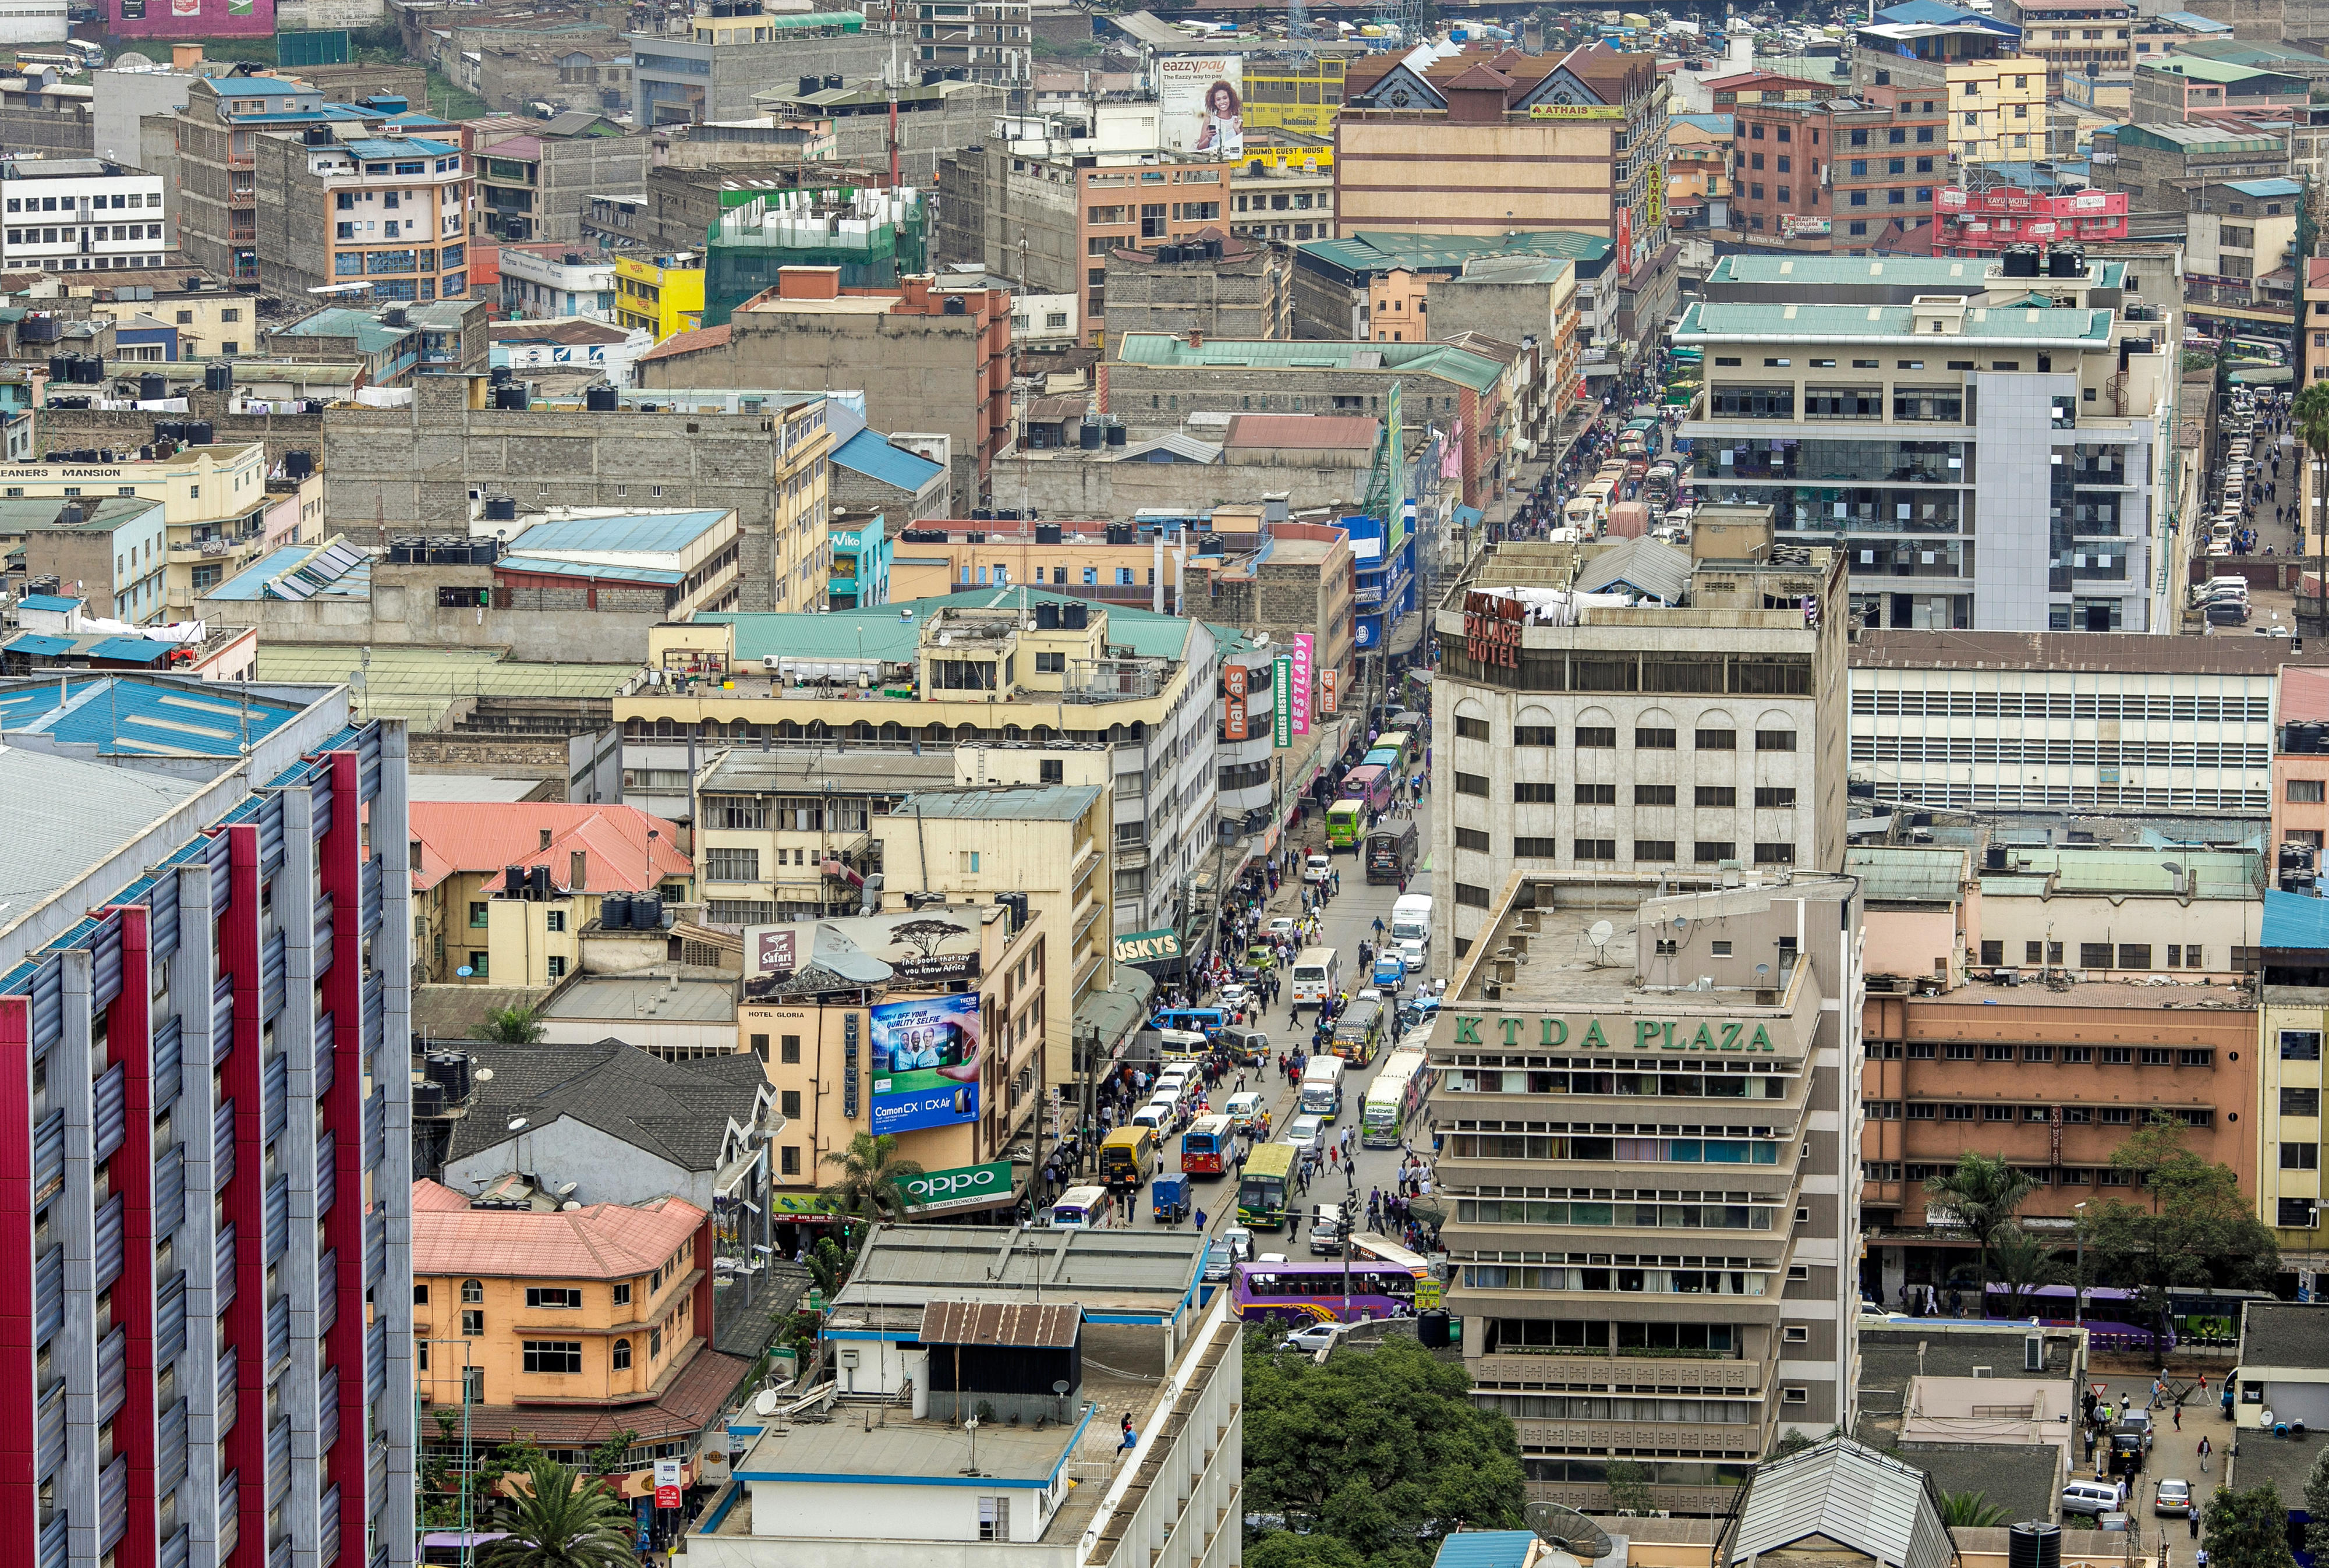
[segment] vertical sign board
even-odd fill
[[[1225,739],[1234,741],[1247,740],[1249,736],[1248,708],[1249,671],[1247,666],[1232,664],[1224,667],[1225,696]]]
[[[1278,655],[1273,661],[1273,744],[1276,749],[1290,748],[1293,737],[1292,718],[1293,657],[1289,655]]]
[[[655,1505],[657,1509],[676,1509],[681,1507],[684,1484],[684,1461],[675,1458],[667,1458],[655,1460]]]
[[[1310,731],[1312,692],[1312,678],[1315,642],[1314,634],[1302,633],[1294,635],[1292,707],[1294,733],[1307,734]]]
[[[1331,715],[1338,713],[1338,685],[1339,670],[1328,666],[1320,672],[1321,692],[1324,713]]]

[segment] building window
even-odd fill
[[[554,980],[563,978],[568,971],[568,959],[562,955],[549,955],[546,960],[546,972],[548,978]]]
[[[1557,745],[1557,732],[1554,726],[1516,725],[1513,732],[1513,745],[1521,746],[1551,748]]]
[[[2279,1167],[2285,1170],[2312,1170],[2319,1168],[2319,1146],[2317,1142],[2283,1141],[2279,1145]]]
[[[1455,847],[1461,850],[1485,854],[1490,851],[1489,835],[1485,830],[1458,827],[1454,830],[1455,836]]]
[[[787,1176],[798,1176],[800,1172],[800,1148],[797,1146],[782,1146],[780,1149],[780,1174]]]
[[[1614,862],[1617,858],[1617,840],[1608,838],[1577,838],[1574,842],[1574,858],[1580,862]]]
[[[781,1036],[779,1043],[779,1063],[783,1064],[798,1064],[801,1060],[801,1035],[788,1034]]]
[[[2111,968],[2114,953],[2113,945],[2107,942],[2080,942],[2079,965],[2083,968]]]
[[[1700,808],[1736,808],[1736,787],[1719,787],[1699,786],[1694,789],[1694,805]]]
[[[1486,741],[1490,738],[1488,723],[1484,719],[1458,715],[1456,720],[1456,732],[1458,738]]]
[[[483,1300],[482,1284],[480,1280],[472,1279],[464,1280],[460,1289],[460,1299],[465,1304],[481,1304]]]
[[[1574,742],[1576,749],[1615,749],[1617,732],[1614,727],[1588,726],[1576,729]]]
[[[1793,788],[1777,787],[1758,787],[1754,792],[1755,807],[1763,809],[1792,809],[1796,804],[1796,791]]]
[[[978,1497],[978,1538],[982,1541],[1006,1542],[1010,1541],[1010,1498],[1006,1496]]]
[[[545,1308],[579,1309],[583,1305],[580,1288],[552,1287],[528,1287],[525,1290],[525,1304],[529,1309]]]
[[[2287,781],[2287,800],[2292,803],[2323,803],[2324,798],[2324,780],[2291,779]]]
[[[1488,781],[1485,776],[1457,770],[1455,774],[1455,789],[1457,794],[1485,798],[1488,793]]]
[[[1735,841],[1704,841],[1694,842],[1693,861],[1697,864],[1711,864],[1736,858]]]
[[[522,1341],[523,1371],[529,1374],[570,1374],[581,1373],[582,1367],[582,1346],[579,1341]]]
[[[628,1281],[615,1284],[612,1288],[612,1301],[615,1306],[628,1306],[632,1299],[632,1287]]]
[[[1793,864],[1795,846],[1791,843],[1758,841],[1755,845],[1754,858],[1757,864]]]
[[[486,929],[489,922],[489,904],[486,902],[471,902],[468,905],[468,924],[471,929]]]
[[[1676,731],[1671,728],[1653,728],[1636,727],[1635,743],[1636,749],[1672,750],[1676,746]]]
[[[1695,732],[1695,747],[1701,750],[1736,750],[1736,732],[1730,730],[1715,730],[1701,729]]]
[[[630,1370],[632,1364],[632,1347],[629,1338],[620,1338],[615,1341],[612,1350],[611,1365],[613,1370],[619,1371]]]
[[[1676,863],[1676,841],[1647,839],[1634,841],[1634,859],[1638,864],[1659,864]]]
[[[1550,782],[1522,781],[1513,785],[1513,798],[1516,803],[1554,804],[1557,798],[1557,786]]]
[[[481,1309],[464,1309],[460,1316],[460,1329],[463,1337],[482,1337],[485,1332],[483,1313]]]
[[[1484,886],[1464,883],[1459,882],[1456,883],[1456,902],[1460,906],[1485,910],[1489,907],[1489,890]]]
[[[1789,730],[1759,730],[1754,732],[1757,751],[1794,751],[1796,748],[1796,732]]]

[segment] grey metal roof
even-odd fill
[[[495,1077],[479,1084],[469,1115],[455,1123],[448,1164],[514,1139],[506,1123],[523,1114],[536,1132],[561,1117],[571,1117],[691,1173],[718,1169],[731,1120],[748,1128],[755,1122],[768,1082],[761,1063],[749,1053],[670,1063],[617,1039],[594,1044],[473,1045],[467,1048]]]
[[[923,1345],[982,1346],[1056,1348],[1073,1346],[1079,1337],[1082,1313],[1079,1305],[943,1300],[931,1302],[925,1308],[919,1337]]]
[[[834,1299],[834,1314],[891,1307],[927,1308],[932,1301],[1004,1302],[1040,1298],[1046,1303],[1071,1302],[1089,1312],[1109,1312],[1163,1321],[1191,1302],[1206,1242],[1193,1232],[1146,1230],[1019,1230],[1009,1226],[882,1225],[867,1243],[849,1280]]]
[[[1044,786],[1012,786],[918,790],[900,802],[893,816],[918,816],[929,819],[995,819],[1076,821],[1087,813],[1100,793],[1097,787],[1050,785]]]
[[[2240,1356],[2243,1366],[2288,1368],[2329,1368],[2329,1304],[2315,1303],[2247,1302],[2241,1332]]]
[[[1691,572],[1691,559],[1685,552],[1645,535],[1629,539],[1593,557],[1584,566],[1575,585],[1580,592],[1599,592],[1616,587],[1627,588],[1670,604],[1679,604],[1684,597]]]
[[[1870,903],[1953,903],[1958,896],[1966,869],[1967,851],[1960,847],[1871,847],[1847,848],[1845,871],[1861,878],[1864,895]]]
[[[1923,1471],[1850,1440],[1834,1438],[1757,1468],[1729,1545],[1726,1563],[1738,1565],[1816,1535],[1863,1553],[1890,1568],[1951,1568],[1957,1552]]]
[[[650,973],[636,975],[588,975],[567,985],[540,1009],[542,1018],[590,1020],[618,1027],[627,1018],[640,1022],[734,1024],[736,1004],[736,977],[681,976]]]
[[[208,778],[181,778],[11,746],[0,751],[0,798],[9,802],[9,831],[5,854],[0,854],[0,930],[32,913],[42,902],[90,873],[154,823],[209,786]]]

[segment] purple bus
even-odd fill
[[[1345,1270],[1340,1261],[1308,1262],[1248,1261],[1236,1265],[1231,1284],[1232,1314],[1246,1321],[1298,1327],[1319,1322],[1378,1320],[1413,1313],[1416,1278],[1410,1270],[1394,1264],[1353,1258],[1348,1268],[1348,1308],[1344,1310]]]
[[[1380,765],[1365,765],[1353,770],[1344,779],[1340,792],[1340,798],[1363,800],[1376,813],[1389,809],[1395,780],[1391,770]]]

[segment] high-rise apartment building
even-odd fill
[[[1856,1374],[1861,895],[1851,877],[1739,872],[1683,875],[1577,871],[1521,874],[1502,888],[1444,1001],[1429,1048],[1439,1075],[1429,1109],[1442,1143],[1436,1172],[1450,1268],[1446,1304],[1464,1320],[1461,1342],[1474,1401],[1513,1417],[1532,1497],[1592,1509],[1609,1507],[1608,1468],[1621,1459],[1642,1466],[1657,1508],[1725,1514],[1747,1469],[1780,1437],[1853,1428]]]
[[[1852,613],[1866,626],[2017,631],[2173,629],[2161,569],[2168,542],[2165,510],[2155,504],[2173,454],[2164,439],[2179,380],[2169,319],[2117,289],[2088,288],[2088,268],[2073,253],[2056,252],[2046,263],[2025,252],[1985,276],[1986,292],[1919,292],[1904,304],[1818,303],[1825,280],[1868,282],[1868,263],[1833,259],[1759,294],[1758,303],[1702,301],[1684,311],[1673,341],[1704,351],[1707,383],[1678,433],[1694,439],[1699,491],[1722,501],[1772,505],[1780,538],[1839,543],[1852,572]]]
[[[167,678],[109,675],[0,682],[8,742],[0,770],[15,831],[5,852],[14,896],[0,917],[0,1254],[1,1558],[44,1568],[288,1563],[391,1568],[414,1560],[410,1235],[409,985],[404,733],[400,720],[353,723],[343,688],[237,687]]]
[[[170,244],[164,218],[164,183],[161,176],[101,159],[24,158],[0,164],[0,195],[5,195],[5,229],[0,229],[0,265],[10,270],[82,271],[155,269],[163,266]]]
[[[1698,518],[1702,548],[1735,527],[1737,559],[1698,560],[1651,539],[1578,554],[1570,545],[1506,543],[1481,554],[1436,611],[1441,664],[1432,689],[1442,805],[1433,813],[1433,865],[1452,882],[1452,894],[1436,900],[1434,940],[1460,959],[1491,925],[1490,908],[1514,872],[1707,876],[1749,867],[1834,870],[1842,864],[1846,734],[1843,561],[1831,549],[1775,546],[1761,509],[1734,523],[1714,505]],[[1642,595],[1637,606],[1578,601],[1570,587]]]
[[[431,301],[463,298],[467,288],[467,249],[474,174],[457,136],[446,139],[399,134],[336,138],[325,126],[263,135],[254,137],[257,242],[263,286],[288,294],[314,296],[329,288],[343,300]]]

